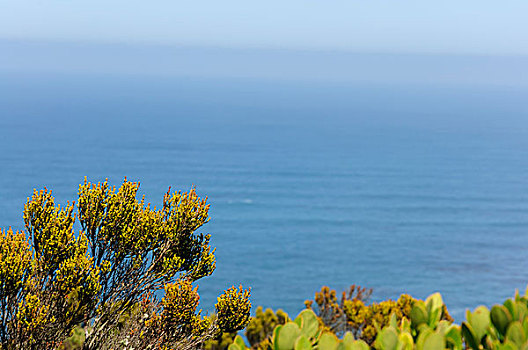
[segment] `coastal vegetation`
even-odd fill
[[[209,204],[192,189],[187,192],[166,192],[160,209],[153,207],[137,195],[140,183],[125,181],[117,190],[106,182],[94,184],[86,180],[79,187],[77,200],[62,207],[56,204],[50,190],[35,191],[24,207],[25,231],[14,232],[11,228],[0,230],[0,350],[31,349],[120,349],[293,350],[460,350],[465,349],[528,350],[528,295],[516,293],[513,298],[491,308],[480,306],[472,311],[468,310],[464,322],[455,323],[438,292],[421,301],[403,293],[397,300],[370,301],[372,290],[354,285],[340,295],[328,287],[323,287],[296,317],[291,318],[285,311],[257,308],[251,318],[250,291],[241,286],[228,288],[219,296],[213,314],[205,315],[199,309],[198,280],[213,273],[216,266],[214,251],[210,244],[210,236],[197,232],[209,219]]]
[[[517,292],[513,298],[508,299],[502,304],[493,306],[491,310],[482,305],[472,311],[467,310],[465,319],[460,325],[456,324],[449,314],[440,294],[436,293],[422,301],[403,294],[397,301],[388,300],[366,305],[365,294],[343,293],[339,303],[336,297],[336,292],[324,286],[316,296],[317,309],[312,307],[313,301],[306,302],[307,308],[292,320],[281,309],[275,313],[269,309],[264,312],[260,309],[248,325],[245,334],[249,344],[238,334],[226,349],[231,350],[264,349],[269,350],[443,350],[481,349],[504,350],[528,350],[528,294],[521,295]],[[357,287],[351,286],[351,291],[358,291]],[[268,326],[275,323],[272,331]]]
[[[0,231],[0,346],[1,350],[22,349],[194,349],[219,332],[235,332],[245,327],[249,320],[250,311],[249,290],[232,287],[219,296],[215,314],[204,317],[198,309],[199,297],[195,283],[200,278],[211,275],[215,269],[214,249],[209,244],[210,236],[198,233],[199,228],[209,220],[207,200],[199,198],[194,189],[187,192],[166,192],[161,209],[153,208],[137,197],[139,183],[125,180],[118,190],[106,182],[94,184],[85,181],[79,187],[77,201],[62,207],[56,204],[50,190],[35,191],[24,207],[25,231],[14,232],[11,228]],[[81,228],[76,230],[76,220]]]

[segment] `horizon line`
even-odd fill
[[[180,49],[199,50],[201,49],[233,51],[251,51],[256,52],[260,51],[267,52],[326,54],[332,53],[337,54],[384,56],[425,56],[470,57],[497,57],[528,58],[528,53],[512,53],[480,52],[476,51],[472,52],[433,51],[393,50],[376,50],[356,49],[337,47],[295,47],[255,45],[230,45],[208,44],[198,44],[158,42],[115,40],[98,40],[86,39],[78,40],[59,38],[40,38],[18,37],[4,37],[0,35],[0,43],[39,44],[72,45],[103,46],[110,47],[137,48]]]

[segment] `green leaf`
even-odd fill
[[[354,342],[348,350],[370,350],[370,348],[365,342],[361,340],[358,340]]]
[[[445,333],[446,341],[447,343],[452,345],[451,348],[455,350],[462,350],[462,336],[459,327],[455,326],[451,326],[451,328]]]
[[[294,348],[296,350],[312,350],[312,345],[310,341],[306,336],[302,335],[299,337],[298,337],[295,343]]]
[[[425,302],[426,304],[426,309],[428,313],[428,320],[427,322],[430,327],[434,329],[441,318],[442,314],[443,305],[443,301],[440,293],[434,293],[427,298]]]
[[[509,325],[512,321],[512,317],[510,313],[507,308],[502,305],[496,305],[492,307],[490,314],[490,318],[493,325],[498,332],[503,339],[506,333],[506,332]]]
[[[276,339],[276,343],[275,350],[293,350],[295,342],[301,333],[301,332],[297,324],[293,322],[289,322],[284,324],[278,333],[278,339]]]
[[[403,332],[398,335],[399,343],[399,350],[413,350],[414,346],[414,341],[410,333],[406,332]]]
[[[503,344],[501,344],[499,343],[494,350],[519,350],[519,348],[513,343],[508,341]]]
[[[279,350],[278,343],[279,334],[283,326],[281,325],[279,325],[274,328],[273,333],[272,340],[273,350]]]
[[[238,334],[235,338],[235,340],[234,344],[239,345],[237,346],[241,349],[239,350],[245,350],[246,348],[246,343],[244,343],[244,339],[240,336]]]
[[[465,322],[463,322],[461,328],[461,332],[463,337],[464,337],[467,346],[472,349],[477,350],[479,347],[480,342],[471,325]]]
[[[325,332],[320,338],[318,344],[318,349],[321,350],[336,350],[337,348],[338,343],[338,339],[333,333]]]
[[[412,325],[414,328],[418,328],[421,324],[426,323],[427,323],[428,319],[428,316],[427,311],[423,302],[416,302],[414,306],[412,307],[410,316]]]
[[[292,321],[295,323],[300,327],[298,328],[302,328],[303,326],[303,319],[301,315],[300,314]]]
[[[319,329],[319,322],[316,316],[312,310],[305,309],[300,313],[298,317],[302,318],[301,333],[309,339],[315,337]]]
[[[468,309],[467,315],[467,319],[473,330],[477,338],[477,341],[480,343],[482,339],[485,335],[490,325],[490,313],[488,309],[484,306],[480,306],[475,309],[472,314]]]
[[[350,332],[346,332],[342,340],[342,343],[346,344],[350,344],[354,343],[355,340],[353,334]]]
[[[394,328],[389,326],[385,328],[380,332],[376,338],[375,345],[376,348],[382,350],[396,350],[399,342],[398,338],[398,334]]]
[[[401,327],[399,328],[403,331],[410,332],[411,330],[411,324],[410,320],[405,317],[403,317],[401,323]]]
[[[442,310],[443,306],[443,301],[440,293],[434,293],[427,298],[425,302],[426,304],[427,309],[431,311]]]
[[[246,348],[245,342],[244,341],[241,336],[237,335],[235,338],[234,343],[238,345],[241,350],[245,350]]]
[[[416,349],[419,350],[429,350],[424,348],[425,341],[427,337],[434,333],[430,328],[422,328],[424,329],[420,332],[416,341]]]
[[[512,320],[518,320],[518,309],[516,303],[511,299],[507,299],[503,304],[509,312],[512,317]]]
[[[526,342],[526,335],[522,326],[520,322],[516,321],[512,323],[511,324],[508,328],[505,339],[512,342],[513,343],[518,347],[522,346],[522,344]]]
[[[434,332],[425,338],[425,340],[423,344],[423,349],[426,350],[444,350],[445,348],[445,341],[444,337],[440,334],[436,332]]]
[[[518,320],[522,322],[526,317],[528,313],[528,311],[527,307],[525,303],[521,301],[517,301],[516,303],[518,315],[517,316]]]
[[[394,313],[392,314],[391,314],[390,318],[389,325],[395,328],[396,329],[398,328],[398,324],[396,314]]]

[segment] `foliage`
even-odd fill
[[[252,348],[261,350],[268,349],[274,328],[278,325],[282,325],[291,320],[286,312],[280,309],[275,312],[269,308],[264,311],[260,305],[256,310],[254,317],[251,317],[249,323],[246,328],[244,333],[251,347]],[[224,332],[217,336],[217,338],[206,342],[205,347],[206,350],[226,350],[230,344],[232,344],[237,334],[234,332],[230,333]]]
[[[280,309],[275,312],[269,308],[263,311],[262,307],[259,306],[256,311],[255,317],[251,318],[245,332],[245,335],[248,340],[250,345],[254,348],[261,349],[265,349],[268,345],[274,329],[277,325],[283,325],[291,320],[286,312]]]
[[[204,343],[204,349],[207,350],[224,350],[228,349],[229,345],[233,343],[237,334],[236,332],[229,333],[227,332],[220,332],[215,338],[208,340]]]
[[[346,333],[343,339],[338,339],[335,334],[327,330],[312,310],[308,309],[301,312],[294,321],[289,321],[282,325],[278,325],[274,328],[273,335],[266,349],[281,350],[309,350],[313,349],[326,350],[369,350],[368,344],[360,340],[354,340],[352,333]],[[242,338],[237,336],[234,342],[229,346],[228,350],[246,350],[247,347]]]
[[[399,321],[396,313],[392,314],[388,325],[378,330],[376,339],[373,345],[377,350],[400,350],[404,349],[413,350],[442,350],[446,349],[461,350],[463,345],[460,331],[460,327],[455,325],[450,321],[442,319],[444,314],[445,306],[439,293],[435,293],[427,298],[426,301],[416,300],[410,313],[410,322],[407,317],[403,317]]]
[[[107,182],[95,184],[85,181],[79,187],[77,204],[69,203],[63,207],[56,204],[50,190],[35,191],[24,207],[25,232],[0,231],[0,349],[71,349],[80,347],[84,349],[153,348],[159,346],[185,348],[196,347],[222,330],[232,332],[242,329],[249,322],[249,290],[230,288],[219,298],[216,307],[217,315],[205,317],[197,310],[199,295],[193,282],[212,273],[215,268],[214,249],[209,245],[210,235],[198,234],[197,230],[209,220],[207,200],[199,198],[193,188],[188,192],[166,192],[161,209],[153,208],[142,199],[137,199],[139,184],[125,180],[120,188],[110,187]],[[164,289],[164,297],[159,301],[154,294]],[[73,230],[77,218],[80,224],[80,231]]]
[[[466,319],[461,326],[454,324],[446,311],[446,307],[439,293],[432,294],[425,301],[414,299],[410,312],[406,307],[399,307],[411,316],[399,318],[396,312],[391,313],[387,325],[381,326],[375,321],[376,339],[370,344],[360,339],[356,341],[352,332],[346,332],[341,339],[334,334],[311,309],[304,310],[295,320],[275,327],[269,342],[261,349],[272,350],[308,350],[312,349],[327,350],[436,350],[486,349],[491,350],[528,350],[528,290],[522,297],[517,291],[514,298],[508,299],[502,304],[493,306],[490,310],[484,306],[479,306],[474,311],[467,310]],[[242,338],[238,336],[229,347],[229,350],[243,350],[248,349]],[[336,295],[326,288],[320,296],[326,297]]]
[[[355,335],[370,344],[373,342],[376,337],[378,329],[388,325],[392,315],[395,315],[397,321],[401,321],[405,317],[409,316],[415,300],[408,295],[404,294],[395,301],[389,299],[378,303],[373,303],[369,305],[365,305],[362,301],[356,300],[345,301],[344,310],[348,323],[352,328]]]
[[[217,314],[218,324],[221,329],[227,332],[235,332],[241,329],[239,325],[247,325],[249,321],[251,305],[249,301],[249,290],[244,291],[241,285],[238,289],[233,287],[225,291],[222,297],[218,298],[218,302],[215,307]]]
[[[347,292],[343,291],[339,303],[336,295],[336,291],[326,286],[322,287],[320,292],[315,292],[315,307],[313,301],[309,300],[305,301],[305,306],[309,309],[313,309],[324,324],[333,332],[339,336],[343,336],[345,332],[350,331],[355,335],[359,332],[359,328],[352,320],[348,319],[345,311],[347,305],[364,305],[369,299],[372,293],[372,289],[363,288],[360,286],[352,285]]]
[[[494,305],[490,310],[483,306],[479,306],[472,312],[467,310],[466,317],[466,321],[462,323],[462,333],[469,349],[498,349],[519,350],[528,349],[528,289],[524,296],[520,296],[517,291],[514,298],[507,299],[502,305]]]
[[[339,337],[343,336],[347,332],[351,332],[356,338],[361,339],[371,345],[376,338],[377,330],[388,325],[391,317],[394,314],[398,323],[405,317],[409,318],[413,306],[416,300],[409,295],[403,294],[395,301],[389,299],[378,303],[374,302],[370,304],[367,303],[373,290],[353,285],[349,289],[348,293],[343,292],[339,303],[336,296],[336,291],[324,286],[321,290],[315,294],[315,308],[313,301],[306,301],[305,304],[307,308],[315,310],[317,315],[328,328]]]
[[[403,315],[399,321],[396,311],[392,313],[387,324],[382,327],[373,322],[377,329],[375,341],[370,345],[362,339],[356,340],[351,332],[345,332],[341,339],[324,324],[321,318],[316,315],[311,308],[301,312],[297,318],[292,322],[276,326],[273,331],[273,335],[265,350],[309,350],[313,349],[324,350],[367,350],[373,348],[379,350],[441,350],[448,349],[461,350],[463,344],[459,327],[446,320],[442,320],[445,306],[439,293],[432,295],[425,301],[416,300],[411,308],[408,303],[404,303],[399,307],[412,315],[410,320]],[[248,349],[241,337],[237,337],[228,350],[243,350]],[[325,287],[320,297],[336,295]]]

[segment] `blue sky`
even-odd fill
[[[474,54],[497,55],[528,55],[528,0],[441,0],[437,1],[415,0],[365,0],[323,1],[319,0],[259,1],[240,0],[190,1],[164,0],[160,1],[116,0],[69,1],[65,0],[0,0],[0,39],[89,42],[96,43],[129,43],[242,48],[265,48],[331,50],[362,52]]]

